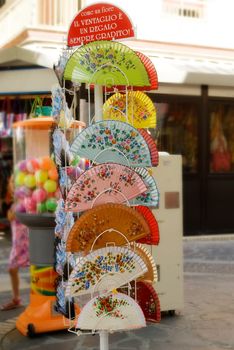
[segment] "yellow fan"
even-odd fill
[[[136,128],[156,128],[156,109],[151,99],[144,93],[140,91],[130,91],[126,94],[116,93],[109,98],[103,105],[103,118],[110,120],[116,120],[120,121],[127,122]]]

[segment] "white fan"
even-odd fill
[[[147,270],[147,266],[141,257],[130,249],[123,247],[110,246],[104,248],[98,249],[87,255],[78,262],[69,277],[66,289],[65,294],[68,297],[76,296],[89,293],[102,292],[109,292],[131,281],[144,274]]]
[[[144,315],[141,309],[134,299],[124,294],[120,293],[111,293],[113,294],[102,296],[96,297],[90,300],[84,307],[79,315],[76,327],[80,329],[87,330],[105,330],[110,331],[131,329],[145,327],[146,323]]]

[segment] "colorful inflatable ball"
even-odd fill
[[[48,171],[44,170],[37,170],[35,174],[36,184],[39,185],[45,183],[45,182],[48,178]]]
[[[24,201],[25,208],[27,213],[36,213],[37,205],[36,201],[31,197],[27,198],[25,198]]]
[[[47,192],[42,188],[38,188],[33,191],[32,195],[33,201],[34,199],[36,203],[40,203],[45,201],[47,197]]]
[[[47,212],[46,202],[40,202],[42,203],[37,203],[36,209],[37,211],[37,213],[42,213]]]
[[[24,199],[26,197],[30,197],[32,194],[32,190],[25,186],[20,186],[15,189],[14,194],[17,200],[18,199]]]
[[[47,171],[55,167],[55,164],[52,159],[48,156],[43,156],[45,157],[40,158],[39,163],[41,171],[42,170],[47,170]]]
[[[57,182],[53,180],[47,179],[49,180],[46,180],[43,186],[43,187],[48,193],[52,193],[56,191],[57,187]]]
[[[28,175],[26,174],[28,173],[24,172],[21,171],[17,173],[15,177],[15,184],[16,186],[20,186],[24,185],[25,177]]]
[[[48,175],[49,179],[56,181],[58,180],[58,172],[56,168],[51,168],[53,169],[48,170]]]
[[[36,185],[36,179],[34,175],[33,174],[29,174],[25,176],[24,181],[24,185],[29,188],[34,188]]]
[[[51,212],[55,212],[57,205],[57,200],[54,198],[48,198],[46,201],[46,207],[47,211]]]
[[[23,161],[20,161],[17,165],[18,170],[24,172],[28,171],[27,170],[27,161],[25,160],[21,160]]]
[[[30,159],[28,160],[27,160],[26,164],[26,168],[29,173],[34,173],[40,168],[39,163],[37,159]]]

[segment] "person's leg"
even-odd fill
[[[17,302],[18,301],[20,301],[19,288],[19,279],[18,268],[10,268],[9,271],[10,276],[11,280],[12,289],[13,295],[13,300]]]
[[[19,292],[19,281],[18,268],[9,268],[9,273],[11,281],[13,298],[12,299],[11,301],[1,306],[1,310],[5,311],[9,310],[14,309],[21,306],[21,304]]]

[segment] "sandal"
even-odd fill
[[[4,311],[6,311],[18,308],[24,306],[21,303],[20,299],[12,299],[11,301],[1,306],[1,310]]]

